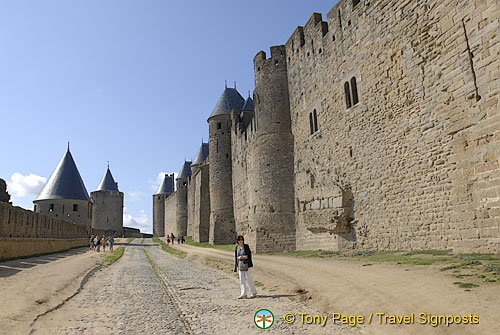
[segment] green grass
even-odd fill
[[[189,245],[195,246],[197,247],[210,248],[234,252],[236,244],[218,245],[212,245],[208,243],[202,243],[196,242],[192,240],[192,237],[188,236],[185,239],[185,243]]]
[[[479,287],[479,285],[471,283],[465,282],[455,282],[453,283],[457,285],[461,288],[472,288]]]
[[[153,242],[158,243],[161,245],[162,250],[171,254],[175,256],[180,258],[184,258],[186,255],[187,254],[183,251],[176,249],[173,248],[169,246],[163,241],[161,240],[157,237],[153,237]]]
[[[135,240],[135,237],[131,237],[127,238],[127,243],[130,243]]]
[[[281,252],[269,253],[269,255],[276,255],[293,257],[304,258],[324,258],[336,256],[340,255],[340,252],[329,251],[319,250],[309,250],[307,251],[299,251],[285,252]]]
[[[118,248],[111,252],[107,252],[103,254],[101,261],[97,263],[97,264],[105,266],[108,266],[115,262],[120,258],[121,258],[124,252],[124,247],[118,247]]]

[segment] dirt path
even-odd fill
[[[373,315],[373,320],[370,325],[362,328],[365,333],[372,334],[500,334],[500,320],[497,316],[500,312],[500,289],[498,285],[483,286],[466,291],[453,284],[456,279],[443,274],[433,267],[407,267],[384,264],[374,264],[368,267],[357,261],[344,261],[336,259],[309,259],[280,256],[255,255],[254,278],[268,288],[282,294],[288,294],[300,289],[306,290],[311,298],[305,301],[310,305],[324,312],[331,313],[335,312],[350,315],[362,315],[367,318],[371,313],[382,313],[398,315],[415,313],[415,325],[398,325],[379,324],[377,315]],[[479,325],[457,325],[433,327],[419,324],[419,313],[439,315],[479,315]],[[175,247],[188,253],[188,258],[200,260],[214,258],[225,260],[229,268],[234,260],[234,254],[219,250],[175,244]]]
[[[25,259],[9,261],[0,263],[0,309],[0,317],[1,323],[0,334],[29,334],[29,325],[36,316],[57,305],[65,298],[73,294],[78,288],[82,278],[96,263],[100,259],[100,255],[94,252],[87,252],[87,248],[78,248],[67,252]]]

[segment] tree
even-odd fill
[[[7,186],[6,181],[0,178],[0,201],[3,202],[9,203],[11,197],[7,191]]]

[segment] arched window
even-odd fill
[[[313,116],[311,112],[309,115],[310,131],[311,136],[314,132]]]
[[[346,107],[349,108],[352,106],[351,99],[350,91],[349,82],[345,82],[344,86],[345,94],[346,103]]]
[[[354,77],[352,77],[351,80],[352,98],[352,105],[356,105],[359,102],[358,97],[357,86],[356,82],[356,78]]]
[[[318,124],[317,115],[316,108],[313,112],[314,126],[314,131],[317,132],[318,130]]]

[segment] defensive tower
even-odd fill
[[[209,166],[210,186],[210,225],[209,242],[212,244],[225,244],[234,242],[235,236],[235,224],[233,208],[232,181],[231,129],[231,121],[230,114],[233,109],[241,110],[245,101],[235,88],[227,88],[227,86],[207,121],[209,124],[209,152],[210,162]]]
[[[156,193],[153,196],[153,237],[165,237],[165,199],[169,196],[174,192],[174,173],[171,174],[165,174],[164,178]]]
[[[176,217],[177,215],[175,234],[179,234],[185,236],[187,235],[187,220],[188,216],[187,203],[187,190],[188,180],[191,175],[191,161],[185,161],[176,179]]]
[[[115,182],[108,165],[107,170],[96,190],[90,194],[93,202],[93,213],[92,228],[97,229],[103,229],[116,236],[123,236],[123,212],[124,194],[118,190],[118,182]]]
[[[266,53],[262,51],[257,54],[254,59],[255,77],[255,87],[253,103],[255,111],[255,131],[253,141],[250,148],[249,183],[249,222],[254,230],[256,245],[254,249],[258,252],[265,252],[293,250],[295,246],[295,230],[293,174],[293,137],[291,131],[291,126],[285,46],[273,46],[271,50],[271,57],[266,60]]]
[[[40,213],[56,217],[85,226],[88,234],[90,234],[92,222],[92,204],[84,184],[70,151],[68,146],[67,150],[47,182],[37,197],[34,201],[34,211]]]

